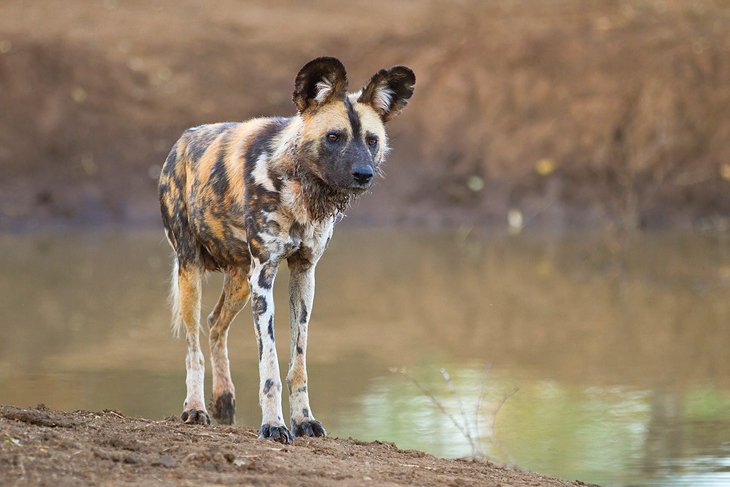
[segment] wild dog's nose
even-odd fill
[[[374,174],[373,167],[369,165],[357,165],[353,170],[352,174],[356,183],[360,185],[365,185],[369,183],[372,179]]]

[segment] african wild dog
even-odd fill
[[[231,424],[234,420],[235,398],[227,351],[227,332],[230,324],[252,295],[254,326],[258,344],[260,380],[259,397],[263,418],[259,436],[290,444],[293,436],[284,424],[281,403],[281,382],[274,336],[274,305],[272,288],[279,263],[286,258],[290,271],[290,357],[287,381],[291,406],[291,431],[294,436],[325,436],[326,430],[313,416],[308,399],[306,361],[307,330],[314,296],[315,266],[330,241],[336,220],[353,198],[369,189],[388,149],[384,123],[396,116],[406,105],[413,92],[416,77],[409,68],[398,66],[377,72],[362,90],[348,95],[345,67],[336,58],[322,57],[307,63],[296,76],[293,100],[299,113],[289,118],[257,118],[245,122],[204,125],[187,130],[174,145],[164,164],[160,180],[160,203],[165,232],[174,252],[172,287],[173,328],[176,333],[185,327],[187,345],[186,374],[187,393],[181,418],[187,423],[210,424],[204,401],[204,360],[199,341],[201,302],[201,278],[206,271],[224,271],[224,287],[217,304],[207,318],[213,375],[211,413],[221,423]]]

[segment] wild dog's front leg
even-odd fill
[[[260,263],[255,260],[249,280],[252,298],[252,305],[255,331],[258,342],[260,379],[259,400],[262,411],[262,426],[259,434],[259,438],[267,438],[287,444],[293,441],[290,433],[283,421],[283,415],[281,403],[281,393],[282,387],[274,336],[274,311],[273,286],[277,268],[277,262],[270,262]]]
[[[289,259],[290,272],[290,322],[291,340],[289,370],[287,376],[287,383],[290,397],[291,417],[291,428],[294,436],[326,436],[326,431],[321,423],[314,418],[309,402],[307,380],[306,355],[308,324],[313,302],[315,285],[314,265],[301,259]]]

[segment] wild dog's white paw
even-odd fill
[[[293,437],[285,425],[276,425],[262,424],[259,434],[259,439],[268,439],[279,442],[283,444],[293,444]]]

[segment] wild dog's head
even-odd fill
[[[351,194],[361,193],[372,185],[374,177],[388,150],[385,123],[398,115],[407,104],[414,91],[415,75],[411,69],[401,66],[381,70],[373,76],[363,89],[355,93],[347,94],[348,83],[345,68],[339,60],[331,57],[322,57],[309,62],[301,69],[296,78],[293,100],[303,121],[302,137],[300,142],[299,163],[333,189]]]

